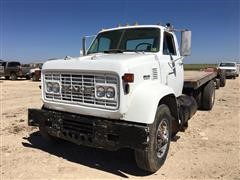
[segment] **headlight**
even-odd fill
[[[105,88],[102,86],[98,86],[100,87],[97,87],[96,93],[97,97],[104,97],[105,95]]]
[[[53,90],[53,84],[51,82],[47,82],[46,84],[46,88],[47,92],[52,92]]]
[[[52,91],[55,93],[59,93],[60,91],[60,87],[59,83],[54,83],[52,87]]]
[[[108,87],[106,90],[106,97],[109,98],[114,98],[115,96],[115,89],[112,87]]]

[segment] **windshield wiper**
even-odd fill
[[[123,53],[125,51],[121,49],[110,49],[103,52],[106,53]]]

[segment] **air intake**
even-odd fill
[[[158,78],[158,69],[156,68],[152,68],[152,78],[153,80],[157,80]]]

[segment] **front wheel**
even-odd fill
[[[135,159],[138,166],[140,168],[152,173],[158,171],[165,161],[167,156],[170,144],[171,136],[171,123],[173,119],[173,118],[167,105],[163,104],[158,107],[155,117],[154,123],[150,125],[149,140],[149,147],[145,150],[135,150]]]
[[[30,80],[30,76],[26,75],[28,76],[25,76],[26,80]]]
[[[15,73],[11,73],[10,75],[10,79],[13,80],[17,80],[17,75]]]

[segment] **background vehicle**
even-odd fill
[[[85,50],[85,38],[83,38],[83,57],[58,60],[45,62],[42,69],[42,97],[44,104],[42,109],[28,109],[28,125],[33,126],[38,126],[41,134],[46,140],[53,141],[57,138],[61,138],[77,144],[81,144],[111,150],[116,150],[120,148],[131,148],[135,150],[135,158],[138,166],[146,171],[155,172],[162,166],[166,159],[171,139],[179,131],[184,131],[188,126],[188,121],[198,109],[211,110],[214,104],[215,96],[215,89],[214,80],[217,76],[217,72],[188,72],[184,78],[183,61],[184,56],[190,55],[191,41],[191,32],[185,29],[181,30],[175,29],[169,23],[165,26],[155,25],[140,25],[114,28],[99,32],[89,49]],[[179,48],[175,31],[181,31],[181,47]]]
[[[4,76],[7,79],[15,80],[19,77],[22,77],[23,75],[20,62],[14,61],[1,61],[0,64],[0,76]]]
[[[237,78],[239,76],[240,70],[240,63],[237,63]]]
[[[226,77],[229,77],[235,79],[238,75],[237,70],[237,66],[236,62],[221,62],[218,66],[219,69],[227,71],[226,72]]]
[[[34,81],[38,81],[40,79],[41,75],[41,71],[42,65],[44,63],[32,63],[28,64],[23,64],[22,67],[22,72],[24,77],[25,75],[26,79],[32,79]]]
[[[41,70],[43,63],[32,63],[31,66],[31,68],[28,73],[30,78],[34,81],[39,81],[41,77]]]
[[[29,72],[30,71],[32,67],[31,68],[31,64],[23,64],[21,65],[22,69],[23,76],[27,77],[26,78],[26,79],[30,79]]]

